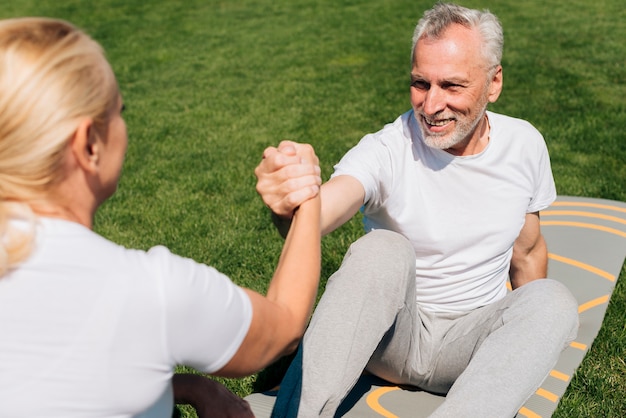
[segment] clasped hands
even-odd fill
[[[283,141],[276,147],[269,147],[264,150],[262,162],[254,169],[257,180],[256,189],[266,205],[277,215],[283,218],[291,218],[295,210],[304,202],[316,196],[319,192],[322,181],[318,158],[310,144],[302,144],[291,141]]]

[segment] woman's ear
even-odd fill
[[[71,149],[77,164],[85,171],[91,173],[97,172],[99,163],[99,154],[100,150],[98,144],[93,119],[89,118],[81,120],[71,140]]]

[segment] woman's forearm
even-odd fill
[[[319,196],[303,203],[295,213],[274,276],[267,293],[267,298],[287,309],[293,316],[294,323],[301,324],[303,330],[312,311],[319,284],[320,267],[321,263],[320,198]]]
[[[321,263],[320,197],[318,196],[303,203],[296,212],[276,269],[265,297],[248,289],[244,289],[249,296],[253,307],[253,317],[247,334],[238,351],[228,364],[215,374],[230,377],[238,377],[254,372],[268,365],[280,357],[293,351],[302,337],[314,305],[318,289]]]

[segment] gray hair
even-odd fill
[[[448,27],[454,24],[459,24],[468,28],[478,28],[483,40],[482,54],[486,62],[489,69],[492,69],[501,63],[502,53],[504,40],[502,27],[497,17],[487,10],[479,11],[481,10],[470,9],[450,3],[438,3],[429,10],[427,10],[419,21],[414,32],[412,46],[411,63],[413,63],[416,45],[419,40],[424,37],[438,39]]]

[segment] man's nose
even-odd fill
[[[441,89],[435,86],[431,86],[426,93],[424,100],[423,109],[424,113],[428,115],[433,115],[445,109],[446,103],[445,96],[445,92]]]

